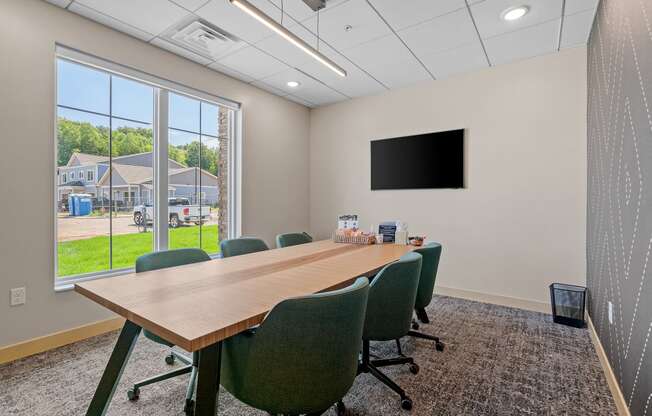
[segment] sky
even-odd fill
[[[88,122],[97,126],[109,127],[109,113],[114,116],[112,124],[114,129],[122,126],[152,128],[154,101],[154,89],[148,85],[59,59],[57,70],[58,81],[57,86],[57,104],[94,112],[102,115],[58,107],[58,115],[71,120]],[[193,132],[196,134],[171,130],[169,136],[169,144],[178,145],[197,140],[201,128],[201,135],[217,136],[218,120],[218,106],[207,103],[174,93],[170,93],[169,106],[169,127]],[[115,117],[127,118],[138,122],[123,121]],[[203,138],[204,142],[214,141],[209,138]]]

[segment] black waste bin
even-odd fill
[[[556,323],[582,328],[586,326],[585,317],[585,309],[586,287],[559,283],[554,283],[549,286],[550,290],[553,320]]]

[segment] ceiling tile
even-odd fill
[[[421,65],[397,37],[393,34],[388,36],[368,42],[351,49],[344,52],[346,56],[389,88],[394,88],[403,86],[424,80],[433,79],[430,75]]]
[[[215,62],[207,66],[211,69],[224,74],[243,81],[247,83],[254,81],[255,80],[251,77],[233,69]]]
[[[68,10],[75,13],[95,21],[99,23],[110,27],[119,31],[143,40],[148,41],[152,39],[154,35],[122,22],[95,10],[82,5],[77,2],[73,2],[68,8]]]
[[[484,68],[489,66],[479,40],[458,48],[419,57],[437,79],[443,79],[455,74],[466,72],[477,69]]]
[[[255,44],[257,47],[291,66],[296,66],[311,58],[306,53],[289,42],[280,36],[275,34]],[[289,30],[315,48],[317,47],[316,36],[298,24],[287,30]]]
[[[372,4],[395,30],[399,30],[460,9],[466,9],[466,5],[464,0],[411,0],[408,8],[404,2],[393,0],[371,0]]]
[[[276,74],[262,80],[266,84],[282,91],[286,94],[291,94],[299,98],[307,101],[316,105],[323,105],[347,99],[347,97],[337,92],[318,81],[306,75],[295,69],[292,68]],[[287,81],[297,81],[300,83],[299,87],[293,88],[287,86]]]
[[[594,10],[598,7],[599,0],[566,0],[565,9],[565,15],[571,15],[581,11],[589,10]]]
[[[564,17],[561,46],[563,48],[587,44],[593,21],[594,20],[595,10],[588,10]]]
[[[255,81],[250,84],[252,85],[262,89],[275,95],[283,97],[287,95],[288,95],[288,93],[278,89],[262,81]]]
[[[309,59],[296,67],[311,76],[318,79],[338,91],[350,97],[356,97],[373,94],[387,90],[384,86],[356,66],[343,56],[330,47],[324,46],[319,50],[325,55],[343,68],[347,73],[347,77],[341,77],[330,69],[314,59]]]
[[[369,6],[365,0],[350,0],[332,9],[328,7],[322,12],[320,12],[319,23],[319,31],[317,31],[317,18],[313,17],[301,23],[315,34],[319,32],[320,38],[336,49],[342,51],[371,40],[388,35],[392,32],[387,25],[381,20],[373,9]],[[344,28],[348,25],[352,26],[351,30],[347,31]]]
[[[68,6],[72,1],[73,0],[46,0],[47,2],[60,7],[64,8]]]
[[[316,13],[301,0],[267,0],[272,3],[279,9],[283,8],[284,14],[291,17],[294,21],[300,21],[305,20],[313,16]],[[331,2],[328,2],[327,8],[331,8]],[[288,22],[284,22],[286,26],[289,26]]]
[[[315,104],[309,102],[298,97],[293,96],[293,95],[290,94],[284,97],[284,98],[303,105],[307,107],[315,107]]]
[[[210,0],[169,0],[184,8],[187,10],[194,12],[195,11],[207,3]]]
[[[483,39],[535,25],[543,23],[561,17],[562,4],[562,0],[486,0],[486,1],[472,5],[471,9],[480,34]],[[515,21],[504,21],[501,16],[504,11],[512,7],[526,5],[531,9],[524,17]]]
[[[467,9],[465,8],[452,13],[428,21],[398,32],[400,36],[418,57],[455,48],[478,40],[477,33]]]
[[[195,14],[233,35],[250,43],[255,43],[267,37],[272,36],[274,32],[232,4],[227,0],[212,0],[196,11]],[[281,14],[279,9],[267,0],[249,0],[252,4],[273,19],[280,21]]]
[[[167,0],[114,0],[110,1],[102,0],[76,0],[73,5],[83,5],[137,28],[143,31],[154,34],[158,34],[176,22],[188,15],[188,11]]]
[[[282,71],[288,68],[288,66],[269,55],[259,50],[254,47],[250,46],[237,51],[219,60],[218,63],[228,67],[246,75],[254,79],[260,79]]]
[[[559,29],[560,19],[498,36],[485,40],[485,46],[491,62],[495,65],[545,54],[553,52],[557,50],[557,41]]]
[[[154,38],[150,43],[161,48],[169,51],[176,54],[203,65],[207,65],[213,61],[191,51],[187,49],[178,46],[163,39],[159,38]]]

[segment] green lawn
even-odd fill
[[[105,271],[109,269],[109,236],[99,236],[91,238],[62,242],[58,243],[58,276],[62,277],[92,272]],[[153,232],[117,235],[113,236],[113,268],[118,269],[134,266],[136,258],[141,255],[152,251],[153,241]],[[169,245],[171,249],[191,247],[199,247],[200,226],[188,226],[169,230]],[[204,225],[202,229],[202,241],[201,248],[210,254],[219,253],[218,225]]]

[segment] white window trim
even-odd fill
[[[241,169],[242,147],[242,108],[240,103],[203,92],[176,82],[153,75],[57,44],[53,61],[55,84],[52,107],[55,114],[53,118],[53,137],[55,174],[53,179],[55,191],[58,187],[58,175],[56,175],[58,147],[57,130],[58,121],[56,116],[58,89],[57,63],[58,59],[65,59],[91,68],[137,81],[154,87],[157,97],[159,91],[174,92],[231,109],[230,136],[232,141],[229,147],[229,182],[228,186],[229,222],[229,236],[241,236],[242,223],[241,218],[241,183],[242,173]],[[58,192],[54,192],[54,197],[52,209],[54,220],[53,268],[54,290],[58,292],[73,290],[75,283],[132,273],[135,268],[116,269],[64,277],[57,277],[58,265],[58,241],[57,218]],[[167,248],[167,220],[163,221],[165,232],[156,232],[160,236],[164,236],[155,240],[155,250],[164,249],[158,244],[163,240]],[[157,138],[157,148],[164,148],[167,152],[167,127],[164,134],[159,134]],[[164,192],[160,199],[164,200],[166,209],[168,193]],[[211,258],[220,258],[220,254],[213,254]],[[161,138],[165,141],[164,146],[159,145]],[[167,190],[167,182],[164,187]]]
[[[90,182],[94,181],[94,170],[87,170],[86,173],[86,181]]]

